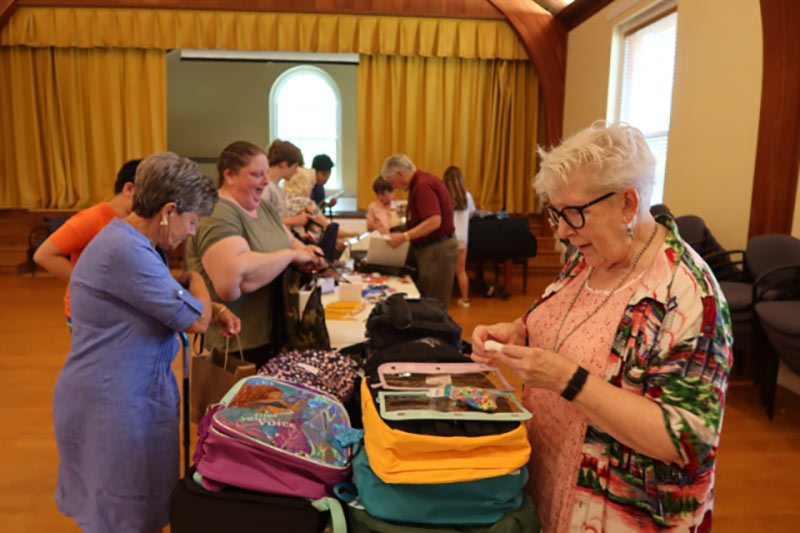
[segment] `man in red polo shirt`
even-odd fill
[[[454,233],[453,209],[451,197],[444,183],[434,175],[418,170],[406,154],[395,154],[385,160],[381,174],[396,188],[409,191],[407,213],[406,231],[389,233],[389,243],[393,248],[410,239],[416,257],[418,268],[418,278],[416,282],[421,295],[439,299],[447,309],[449,305],[458,257],[458,245]]]

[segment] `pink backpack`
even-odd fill
[[[337,399],[323,392],[270,377],[251,376],[241,380],[225,395],[220,406],[208,412],[198,426],[199,439],[195,456],[196,467],[202,478],[203,485],[210,490],[218,490],[226,485],[275,494],[315,499],[333,495],[334,484],[350,479],[351,448],[340,443],[339,435],[343,436],[351,427],[347,412]]]

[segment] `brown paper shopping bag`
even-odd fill
[[[208,407],[218,402],[231,387],[242,378],[253,375],[256,371],[255,364],[247,361],[243,357],[240,343],[239,347],[239,356],[229,356],[229,339],[226,339],[224,351],[218,347],[212,348],[211,352],[205,352],[192,356],[191,365],[190,399],[191,403],[190,419],[194,423],[198,423],[205,413]]]

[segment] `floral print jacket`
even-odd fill
[[[708,265],[680,237],[673,219],[665,214],[656,219],[669,230],[659,255],[629,300],[615,335],[605,377],[613,385],[649,398],[661,407],[667,430],[685,465],[668,464],[636,452],[590,424],[585,436],[577,485],[578,494],[571,521],[571,531],[611,532],[622,531],[688,531],[694,533],[710,531],[714,492],[715,464],[732,355],[731,321],[727,303]],[[576,253],[570,259],[537,305],[565,286],[587,266],[582,254]]]

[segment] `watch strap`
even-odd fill
[[[586,381],[589,374],[587,370],[579,366],[570,379],[565,389],[561,392],[561,396],[567,400],[572,401],[582,389]]]

